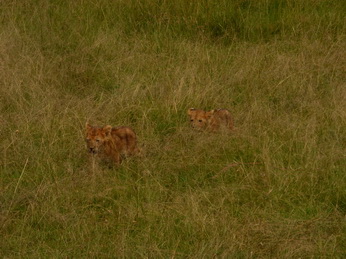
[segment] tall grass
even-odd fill
[[[251,257],[345,257],[345,221],[346,205],[345,156],[346,130],[345,25],[343,1],[208,1],[151,1],[143,0],[121,1],[27,1],[2,1],[0,21],[0,110],[0,164],[1,180],[0,223],[1,228],[0,255],[6,257],[226,257],[246,258]],[[137,133],[145,156],[126,160],[119,168],[102,167],[93,174],[88,166],[84,140],[84,125],[87,120],[93,124],[130,125]],[[232,111],[237,129],[233,134],[196,133],[189,128],[185,110],[191,107],[209,109],[223,107]]]

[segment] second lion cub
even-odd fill
[[[109,125],[102,127],[91,126],[88,122],[86,125],[86,141],[88,150],[91,155],[105,160],[111,160],[116,164],[120,164],[122,159],[121,158],[122,155],[133,155],[138,154],[139,150],[137,146],[137,137],[135,133],[131,128],[122,126],[123,127],[113,127]]]
[[[199,109],[192,108],[188,109],[187,113],[190,119],[190,123],[192,127],[197,129],[199,130],[218,131],[222,129],[233,130],[234,126],[233,123],[233,119],[231,113],[226,109],[220,109],[208,111],[201,110]]]

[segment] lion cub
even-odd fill
[[[201,110],[199,109],[192,108],[188,109],[187,113],[190,118],[190,123],[192,127],[198,130],[218,131],[224,128],[228,130],[233,130],[233,119],[230,112],[226,109],[220,109],[208,111]]]
[[[135,133],[131,128],[123,126],[121,127],[113,127],[109,125],[102,127],[91,126],[88,122],[86,125],[86,140],[88,152],[92,155],[106,160],[110,160],[117,164],[120,164],[122,159],[121,156],[124,155],[133,155],[138,154],[139,150],[137,146],[137,137]]]

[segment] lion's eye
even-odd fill
[[[96,139],[96,142],[100,142],[100,140],[98,139]]]
[[[199,120],[199,122],[202,122],[202,120]]]
[[[195,120],[192,119],[189,121],[193,122]]]

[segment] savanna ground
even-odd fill
[[[116,1],[2,0],[0,21],[0,126],[0,257],[5,258],[65,258],[94,257],[165,258],[332,258],[346,257],[346,72],[345,1],[215,0],[175,1],[123,0]],[[130,125],[137,133],[145,156],[126,160],[119,168],[100,167],[95,173],[89,170],[84,138],[85,121],[99,125]],[[237,129],[233,134],[194,133],[189,127],[185,110],[191,107],[206,109],[227,108],[233,112]]]

